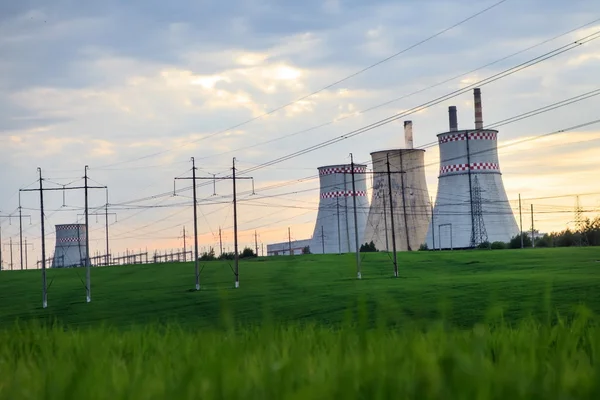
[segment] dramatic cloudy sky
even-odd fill
[[[19,190],[37,181],[37,167],[42,167],[48,188],[79,180],[87,163],[94,184],[109,185],[111,212],[112,251],[182,247],[181,229],[192,230],[191,212],[189,190],[178,196],[153,196],[172,192],[174,176],[190,176],[190,157],[195,156],[200,176],[228,175],[233,157],[238,159],[240,171],[338,136],[453,91],[600,30],[600,2],[593,0],[510,0],[465,23],[390,60],[319,93],[265,116],[266,112],[285,105],[386,58],[494,4],[496,0],[315,1],[235,0],[224,2],[192,1],[44,1],[26,0],[0,3],[0,158],[1,178],[0,206],[3,216],[16,211]],[[600,96],[500,128],[500,162],[509,199],[542,197],[600,192],[597,176],[600,124],[504,148],[505,144],[600,118]],[[295,240],[311,236],[318,203],[318,180],[312,179],[273,189],[267,187],[315,175],[317,166],[348,162],[351,152],[357,161],[368,161],[370,151],[404,146],[401,119],[342,142],[253,172],[257,195],[249,197],[250,181],[240,182],[240,224],[242,245],[252,243],[255,228],[261,243],[284,240],[289,226]],[[491,123],[600,88],[600,39],[483,87],[484,123]],[[214,197],[212,185],[199,188],[201,247],[213,245],[220,226],[227,246],[231,246],[232,231],[231,183],[219,182]],[[416,147],[436,140],[435,135],[447,129],[447,106],[458,106],[460,127],[474,126],[470,92],[412,115]],[[46,193],[47,226],[81,220],[82,193],[71,191]],[[574,197],[527,201],[546,211],[535,218],[541,230],[561,229],[573,219]],[[34,245],[29,257],[39,259],[39,200],[35,193],[21,193],[24,212],[33,216],[25,222],[26,235]],[[436,147],[428,149],[426,160],[430,196],[436,196],[438,152]],[[103,224],[91,217],[92,252],[103,251]],[[586,24],[581,29],[477,71],[468,72]],[[17,238],[15,220],[2,219],[4,251],[10,237]],[[600,195],[581,196],[585,210],[598,210]],[[105,191],[91,190],[90,205],[104,205]],[[364,113],[359,112],[403,96],[404,98]],[[182,189],[190,182],[178,181]]]

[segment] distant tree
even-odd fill
[[[546,234],[539,238],[536,238],[535,243],[535,247],[545,248],[546,247],[553,247],[553,245],[554,241],[550,235]]]
[[[594,246],[600,246],[600,215],[592,219],[588,218],[584,219],[583,224],[574,230],[568,228],[562,231],[549,233],[535,239],[535,246],[540,248],[551,247],[568,247],[585,245]],[[510,244],[510,248],[521,248],[520,234],[511,239]],[[532,242],[530,232],[523,233],[524,241],[524,247],[531,247]],[[536,231],[534,233],[540,233]]]
[[[212,248],[208,251],[210,252],[204,252],[199,258],[200,261],[212,261],[216,260],[215,253],[213,248]]]
[[[577,246],[580,241],[580,237],[579,233],[571,231],[570,229],[567,229],[557,235],[556,245],[559,247],[566,247]]]
[[[582,233],[590,246],[600,246],[600,217],[596,217],[593,219],[586,218],[584,222],[583,232]]]
[[[420,245],[419,250],[420,251],[425,251],[429,250],[428,247],[427,243],[424,243]]]
[[[245,247],[242,252],[240,256],[240,258],[251,258],[256,257],[255,251],[248,247]]]
[[[311,246],[305,246],[302,250],[302,254],[311,254],[310,247]]]
[[[220,260],[234,260],[235,258],[235,253],[231,252],[224,252],[217,258]]]
[[[377,250],[373,241],[369,242],[371,243],[366,243],[360,246],[360,252],[375,252],[379,251]]]
[[[509,243],[509,247],[512,249],[516,249],[521,248],[521,236],[520,234],[515,236],[511,239]],[[523,233],[523,241],[524,247],[531,247],[532,243],[531,238],[527,233]]]
[[[491,249],[496,250],[506,249],[507,248],[507,244],[501,241],[496,241],[492,243],[491,244]]]

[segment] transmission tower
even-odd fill
[[[587,237],[585,234],[585,219],[583,213],[583,209],[581,206],[579,196],[576,196],[575,214],[575,218],[574,223],[575,221],[576,230],[579,235],[579,246],[588,246]]]
[[[471,247],[476,247],[480,244],[488,241],[488,236],[487,234],[483,217],[482,203],[481,188],[478,181],[478,177],[475,175],[473,186],[473,227],[471,241]]]

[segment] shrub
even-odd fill
[[[521,248],[521,235],[517,235],[510,239],[509,247],[512,249],[516,249]],[[524,247],[531,247],[532,243],[531,238],[528,234],[524,232],[523,235],[523,241]]]
[[[224,252],[217,258],[220,260],[234,260],[235,258],[235,254],[232,252]]]
[[[209,252],[205,252],[199,257],[199,261],[212,261],[216,260],[215,253],[213,248],[211,248]]]
[[[376,252],[378,251],[375,246],[373,241],[369,242],[371,243],[366,243],[360,247],[360,252]]]
[[[507,248],[507,244],[503,242],[499,241],[496,241],[491,244],[491,249],[498,250],[505,249]]]
[[[248,247],[245,247],[240,255],[240,258],[251,258],[256,257],[255,251]]]

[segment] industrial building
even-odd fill
[[[413,149],[413,140],[412,121],[405,121],[404,125],[405,137],[405,149],[394,149],[375,152],[371,153],[373,165],[373,187],[372,196],[364,238],[367,243],[373,242],[378,250],[392,251],[395,245],[396,251],[406,251],[417,250],[425,242],[430,220],[430,203],[425,174],[424,159],[425,150]]]
[[[316,254],[324,254],[356,252],[355,236],[358,232],[359,246],[362,244],[369,206],[367,196],[366,172],[367,166],[359,164],[344,164],[342,165],[329,165],[318,168],[320,181],[320,199],[317,218],[310,247],[311,253]],[[356,224],[355,224],[354,201],[356,199]]]
[[[285,242],[271,244],[267,244],[267,256],[272,256],[291,255],[296,255],[303,254],[303,250],[307,247],[310,247],[312,240],[310,239],[306,239],[304,240],[297,240]]]
[[[85,266],[88,253],[86,242],[86,228],[85,224],[63,224],[55,226],[56,232],[56,242],[53,260],[51,268],[61,268]]]
[[[437,195],[432,219],[427,234],[427,244],[430,249],[473,248],[484,242],[502,241],[506,242],[519,233],[519,230],[505,191],[500,170],[497,148],[498,130],[483,129],[481,93],[480,89],[474,89],[475,121],[475,129],[459,130],[458,125],[457,111],[455,106],[449,106],[449,131],[437,135],[439,144],[440,160]]]

